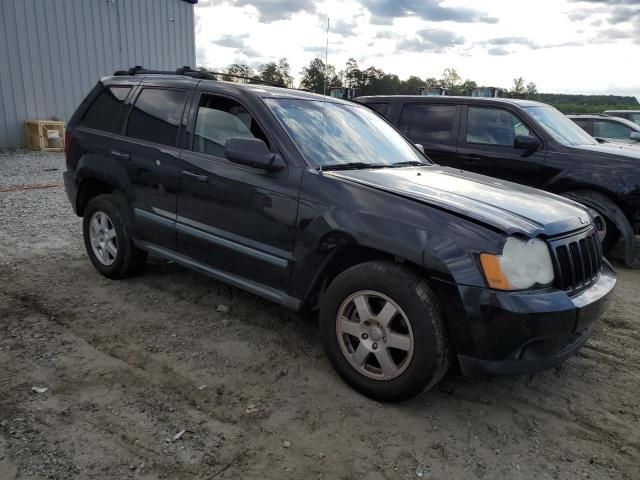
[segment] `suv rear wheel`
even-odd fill
[[[83,230],[85,246],[90,259],[95,268],[103,275],[110,278],[124,278],[138,272],[143,266],[147,257],[147,253],[135,247],[126,229],[123,217],[115,197],[110,194],[96,196],[89,201],[84,212],[83,221]]]
[[[324,294],[320,309],[320,333],[327,355],[337,371],[346,382],[365,395],[381,401],[394,401],[405,400],[435,385],[447,371],[450,361],[449,345],[444,326],[442,314],[436,298],[424,279],[401,265],[384,261],[376,261],[356,265],[338,275]]]

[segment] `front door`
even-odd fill
[[[537,187],[544,185],[546,178],[544,163],[546,154],[541,140],[527,124],[512,111],[496,107],[486,107],[468,106],[463,109],[461,120],[461,126],[457,151],[458,159],[457,166],[462,169],[526,185]],[[540,139],[540,146],[534,153],[514,148],[515,136],[532,136]]]
[[[236,278],[247,280],[259,285],[268,285],[271,289],[286,290],[291,266],[301,170],[289,167],[277,172],[270,172],[230,162],[225,155],[226,140],[235,137],[254,137],[264,140],[272,152],[277,153],[277,149],[250,111],[235,98],[203,92],[194,102],[191,124],[191,144],[183,150],[180,168],[182,185],[178,200],[178,248],[180,253]]]

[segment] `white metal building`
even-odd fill
[[[53,115],[67,122],[77,105],[102,76],[111,75],[114,71],[140,65],[152,69],[174,70],[183,65],[195,66],[194,5],[198,0],[0,0],[0,148],[24,147],[25,135],[25,120],[30,119],[50,120]]]

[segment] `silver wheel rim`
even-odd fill
[[[367,290],[356,292],[345,299],[338,311],[336,322],[336,334],[342,353],[353,368],[366,377],[378,380],[390,380],[402,374],[410,364],[414,349],[414,338],[410,323],[402,309],[390,298],[379,292]]]
[[[109,266],[113,264],[117,255],[117,237],[115,228],[110,218],[103,211],[96,211],[92,216],[89,223],[89,238],[93,252],[98,261],[104,265]]]
[[[590,209],[594,222],[594,227],[596,231],[597,236],[600,242],[602,243],[606,237],[607,233],[607,225],[606,221],[604,217],[601,213],[594,209]]]

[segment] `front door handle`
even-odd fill
[[[131,157],[129,153],[119,151],[115,150],[112,150],[111,153],[115,158],[127,161],[130,160]]]
[[[461,156],[461,159],[474,163],[480,161],[482,158],[480,156],[474,155],[463,155],[465,156]]]
[[[200,174],[196,172],[187,170],[183,170],[182,173],[185,176],[196,181],[204,183],[208,183],[208,176],[203,174]]]

